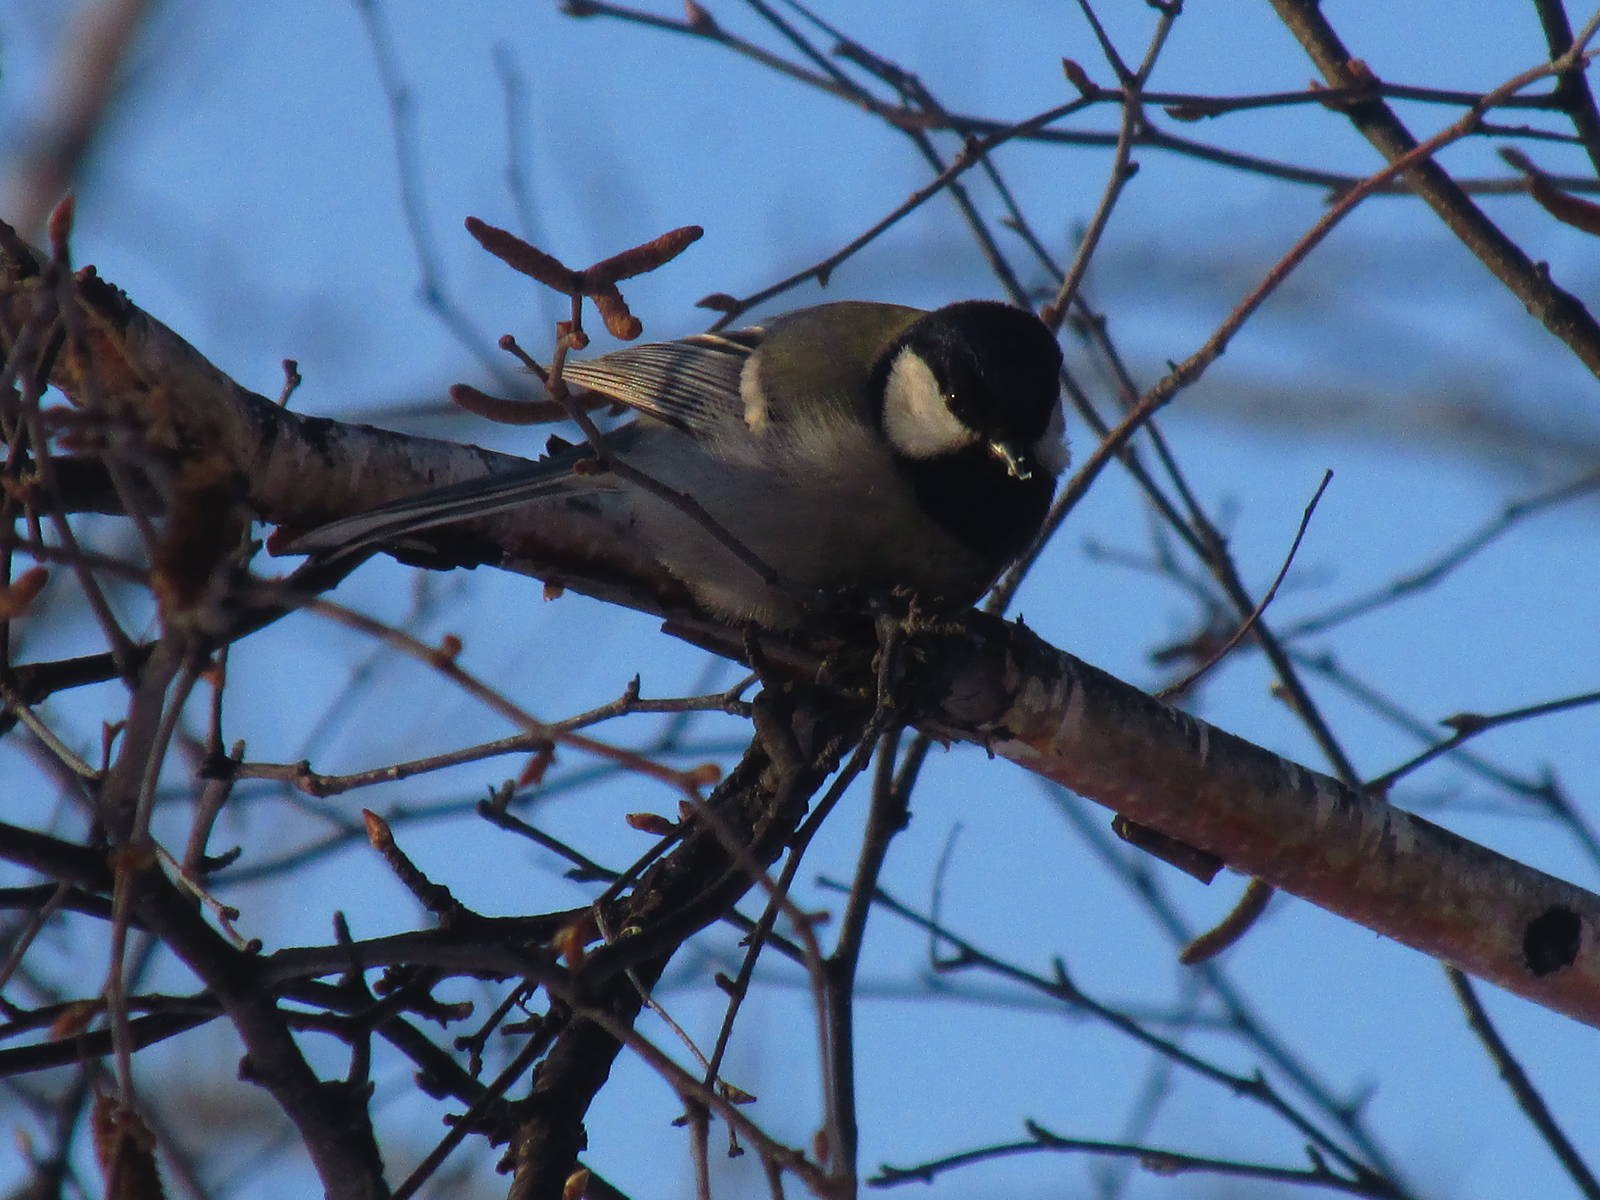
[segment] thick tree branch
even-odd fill
[[[231,380],[181,338],[87,268],[76,274],[70,291],[85,338],[54,356],[49,382],[77,402],[92,396],[98,405],[173,437],[176,455],[218,457],[230,467],[246,503],[264,521],[299,531],[415,492],[522,465],[525,460],[476,447],[296,414]],[[598,535],[583,513],[573,512],[565,524],[546,519],[533,527],[514,512],[451,525],[444,536],[424,536],[410,543],[410,556],[430,566],[494,564],[574,587],[624,605],[655,594],[682,601],[680,587],[652,561],[611,545],[603,562],[594,562],[590,550]],[[59,320],[60,290],[48,276],[48,260],[0,220],[0,361],[28,329],[52,329]],[[620,593],[609,588],[614,577],[627,582]]]
[[[1052,647],[1023,627],[985,621],[958,635],[938,637],[918,647],[927,663],[931,731],[970,741],[1184,843],[1214,854],[1232,867],[1559,1012],[1600,1027],[1600,897],[1531,868],[1179,711]]]

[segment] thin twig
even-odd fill
[[[1455,967],[1445,966],[1446,976],[1463,1009],[1468,1026],[1479,1040],[1514,1099],[1583,1195],[1590,1200],[1600,1200],[1600,1182],[1560,1126],[1536,1087],[1487,1014],[1470,979]]]
[[[1164,687],[1156,695],[1161,698],[1184,694],[1204,675],[1237,647],[1257,624],[1276,595],[1294,560],[1319,501],[1333,478],[1333,471],[1326,470],[1317,488],[1305,507],[1295,535],[1274,580],[1260,600],[1230,636],[1202,663],[1181,679]]]
[[[543,734],[553,741],[613,762],[639,774],[665,782],[692,798],[698,798],[701,788],[714,780],[705,767],[682,771],[663,766],[642,755],[595,740],[536,719],[460,666],[454,659],[459,646],[431,647],[406,632],[331,601],[318,599],[307,602],[306,609],[389,644],[442,674],[482,703],[531,734]]]
[[[1381,1181],[1363,1177],[1344,1177],[1330,1170],[1320,1158],[1312,1154],[1310,1168],[1277,1167],[1268,1164],[1210,1158],[1143,1145],[1059,1136],[1033,1121],[1025,1123],[1030,1136],[1027,1140],[994,1144],[941,1157],[907,1167],[884,1165],[869,1182],[875,1187],[886,1188],[913,1182],[930,1183],[942,1174],[958,1168],[1017,1155],[1045,1152],[1066,1152],[1135,1160],[1146,1170],[1165,1177],[1189,1173],[1207,1173],[1229,1178],[1263,1180],[1330,1189],[1355,1196],[1386,1197],[1394,1195]]]
[[[1593,691],[1489,715],[1465,713],[1451,717],[1445,723],[1456,728],[1454,733],[1406,762],[1366,784],[1368,792],[1382,795],[1400,778],[1432,760],[1453,750],[1465,742],[1491,729],[1559,712],[1600,704],[1600,691]]]
[[[1559,486],[1508,504],[1497,514],[1425,564],[1372,591],[1343,602],[1321,613],[1290,624],[1279,631],[1285,641],[1323,632],[1359,616],[1364,616],[1407,597],[1428,590],[1529,518],[1584,496],[1600,493],[1600,470],[1591,470]]]

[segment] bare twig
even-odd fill
[[[1566,47],[1549,62],[1526,70],[1489,92],[1461,118],[1436,135],[1418,143],[1388,106],[1379,100],[1353,106],[1348,114],[1358,130],[1390,161],[1385,179],[1404,173],[1411,187],[1432,207],[1443,222],[1525,306],[1593,372],[1600,373],[1600,326],[1578,300],[1554,284],[1548,270],[1535,263],[1477,207],[1431,155],[1443,146],[1471,133],[1492,105],[1543,78],[1581,73],[1593,55],[1586,49],[1600,21],[1597,13]],[[1276,11],[1333,87],[1346,87],[1357,80],[1359,59],[1349,53],[1316,0],[1271,0]]]
[[[1071,980],[1062,961],[1055,960],[1053,974],[1048,977],[991,954],[978,944],[925,917],[880,888],[873,893],[874,904],[934,935],[957,952],[945,969],[981,969],[1059,1001],[1063,1005],[1085,1012],[1113,1029],[1173,1062],[1176,1066],[1229,1088],[1233,1093],[1262,1106],[1287,1123],[1302,1138],[1343,1165],[1353,1176],[1376,1183],[1383,1178],[1348,1152],[1282,1096],[1258,1073],[1252,1076],[1231,1073],[1171,1040],[1158,1036],[1117,1008],[1093,999]],[[820,883],[831,890],[846,891],[844,884],[824,878]],[[1391,1185],[1390,1195],[1402,1194]]]
[[[1463,1009],[1468,1026],[1478,1038],[1516,1102],[1582,1194],[1590,1200],[1600,1200],[1600,1182],[1562,1129],[1530,1078],[1489,1017],[1469,977],[1453,967],[1446,967],[1446,976]]]
[[[1600,704],[1600,691],[1593,691],[1492,714],[1460,713],[1445,719],[1442,723],[1453,728],[1455,732],[1399,766],[1370,781],[1366,786],[1371,793],[1382,796],[1399,779],[1432,760],[1453,750],[1465,742],[1491,729],[1551,714]]]
[[[1584,496],[1600,493],[1600,470],[1591,470],[1558,486],[1508,504],[1497,514],[1425,564],[1373,591],[1346,601],[1320,614],[1291,623],[1279,632],[1286,641],[1324,632],[1356,617],[1365,615],[1402,599],[1430,589],[1486,548],[1530,518]]]
[[[618,764],[640,774],[664,782],[692,798],[699,797],[700,789],[715,780],[715,768],[702,767],[683,772],[660,764],[644,756],[587,737],[535,719],[454,661],[460,645],[429,646],[403,631],[326,600],[309,601],[306,609],[389,644],[430,667],[491,709],[534,735],[544,735],[553,743],[564,744]]]
[[[70,28],[60,37],[61,57],[46,72],[53,89],[42,116],[34,121],[34,133],[15,165],[4,205],[8,217],[25,230],[33,231],[72,184],[82,163],[92,155],[109,113],[113,113],[131,77],[125,66],[150,6],[148,0],[95,0],[77,7]]]
[[[1181,679],[1162,688],[1157,695],[1163,698],[1186,693],[1200,678],[1238,646],[1258,622],[1276,595],[1296,556],[1318,503],[1333,477],[1333,472],[1328,469],[1305,507],[1297,530],[1281,565],[1271,584],[1260,600],[1235,630],[1206,660]]]
[[[887,1188],[913,1182],[928,1183],[951,1170],[1017,1155],[1045,1152],[1072,1153],[1134,1160],[1147,1171],[1162,1176],[1200,1173],[1244,1180],[1261,1180],[1329,1189],[1351,1195],[1373,1197],[1393,1197],[1396,1193],[1384,1181],[1368,1177],[1341,1175],[1330,1169],[1318,1154],[1309,1154],[1311,1165],[1305,1168],[1279,1167],[1268,1164],[1210,1158],[1143,1145],[1063,1137],[1030,1120],[1026,1123],[1029,1139],[985,1146],[902,1167],[885,1164],[869,1182],[875,1187]]]

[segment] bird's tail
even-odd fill
[[[342,557],[429,528],[497,513],[562,490],[574,480],[574,458],[565,458],[537,463],[428,491],[327,523],[298,537],[280,549],[281,553],[318,555],[324,558]]]

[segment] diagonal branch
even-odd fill
[[[962,634],[915,642],[918,659],[931,665],[923,685],[936,700],[923,728],[946,737],[970,741],[1162,833],[1221,858],[1228,865],[1535,1002],[1600,1027],[1600,896],[1534,869],[1210,725],[1050,646],[1025,628],[973,617]]]
[[[1447,226],[1519,300],[1593,372],[1600,374],[1600,326],[1582,303],[1554,283],[1546,269],[1534,262],[1498,228],[1433,158],[1421,158],[1407,165],[1403,178]],[[1273,7],[1333,88],[1350,88],[1363,82],[1363,67],[1344,45],[1317,0],[1272,0]],[[1387,102],[1374,98],[1349,104],[1345,111],[1353,125],[1392,164],[1411,154],[1419,144]],[[1593,31],[1593,22],[1570,48],[1554,59],[1554,73],[1563,78],[1583,69],[1582,48]]]

